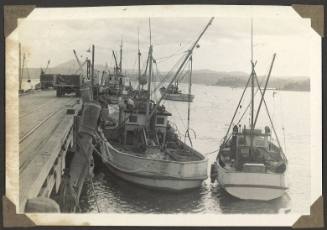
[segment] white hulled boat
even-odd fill
[[[147,62],[147,90],[141,89],[134,91],[132,96],[119,105],[119,118],[115,124],[106,112],[102,113],[101,124],[98,131],[98,144],[96,152],[110,171],[121,178],[140,185],[157,189],[178,191],[200,187],[203,181],[208,178],[207,173],[208,159],[197,151],[179,139],[175,129],[169,124],[168,117],[172,115],[159,103],[163,100],[163,96],[155,103],[151,98],[152,93],[151,89],[153,56],[152,51],[153,49],[150,38],[150,45]],[[182,70],[184,65],[192,62],[192,53],[199,40],[212,22],[213,17],[209,22],[196,41],[187,53],[182,63],[169,84],[170,86],[178,76]],[[139,75],[139,79],[145,82]]]
[[[217,180],[219,184],[226,192],[235,197],[247,200],[271,200],[282,196],[288,188],[286,181],[287,160],[280,143],[268,110],[264,96],[266,91],[272,68],[276,55],[274,54],[268,75],[266,81],[264,89],[261,89],[254,67],[253,58],[251,58],[252,71],[244,90],[226,134],[221,145],[215,162],[211,167],[211,182]],[[243,127],[238,123],[233,123],[238,110],[239,110],[244,94],[251,81],[251,111],[250,128]],[[277,143],[274,143],[270,127],[266,126],[263,131],[255,127],[262,104],[264,104],[267,114],[269,118],[271,127]],[[255,81],[261,95],[260,102],[254,118],[254,85]],[[231,134],[230,130],[233,125]]]
[[[165,100],[181,101],[188,102],[193,102],[194,97],[195,96],[191,94],[181,93],[183,92],[179,89],[178,84],[171,85],[171,86],[167,88],[165,87],[161,87],[160,89],[160,93],[165,96],[164,97]]]

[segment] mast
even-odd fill
[[[191,55],[190,60],[190,74],[189,78],[188,93],[188,120],[187,127],[189,130],[190,122],[190,114],[191,98],[191,94],[192,78],[192,70],[193,62],[193,58]]]
[[[152,73],[152,61],[153,63],[152,54],[152,48],[151,31],[151,26],[150,17],[149,20],[149,26],[150,40],[149,55],[148,59],[149,71],[148,81],[147,90],[147,96],[148,94],[147,101],[146,112],[147,120],[149,120],[150,116],[150,103],[151,91]]]
[[[86,79],[89,80],[90,78],[90,73],[89,75],[90,69],[90,63],[88,58],[86,58]]]
[[[253,20],[251,17],[251,116],[250,133],[250,159],[252,159],[253,155],[253,139],[254,121],[253,117],[254,115],[254,70],[253,53]]]
[[[47,63],[47,65],[44,71],[45,74],[46,72],[47,71],[50,64],[50,58]]]
[[[25,58],[25,54],[24,52],[23,57],[21,69],[21,73],[20,84],[20,90],[23,90],[21,89],[22,83],[22,81],[24,76],[24,72]]]
[[[253,19],[251,19],[251,134],[254,128],[254,118],[253,120],[254,112],[254,75],[254,71],[253,54]]]
[[[119,71],[120,75],[122,72],[122,53],[123,43],[121,39],[120,52],[120,56]]]
[[[94,53],[95,49],[93,44],[92,46],[92,56],[91,71],[91,83],[92,89],[93,91],[94,83]]]
[[[141,54],[139,46],[139,28],[138,31],[138,91],[140,91],[140,81],[141,75],[140,62]]]
[[[188,94],[188,110],[187,125],[187,129],[185,134],[185,138],[187,136],[190,142],[191,146],[193,146],[190,135],[190,115],[191,99],[191,94],[192,78],[192,69],[193,59],[191,55],[190,60],[190,73],[189,77]]]
[[[212,16],[208,23],[203,30],[194,43],[188,51],[187,54],[184,59],[182,63],[179,67],[174,76],[168,85],[167,88],[169,88],[173,83],[176,79],[183,67],[192,54],[193,51],[196,46],[203,35],[211,24],[214,19]],[[152,115],[156,109],[156,108],[160,103],[162,101],[166,94],[166,92],[164,92],[161,96],[156,105],[150,116],[152,116]]]

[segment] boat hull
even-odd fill
[[[110,172],[126,181],[143,186],[149,188],[161,190],[174,191],[180,191],[192,189],[200,187],[202,183],[202,180],[182,180],[174,179],[150,177],[145,177],[141,175],[134,175],[136,174],[127,173],[118,169],[108,162],[104,164],[109,170]]]
[[[180,101],[189,102],[193,102],[194,96],[195,95],[183,94],[181,93],[177,94],[167,93],[164,95],[164,99],[167,100]]]
[[[285,177],[285,174],[267,173],[238,172],[236,171],[227,170],[222,167],[216,162],[218,175],[217,180],[220,185],[226,192],[235,197],[240,199],[247,200],[259,200],[266,201],[275,199],[282,196],[286,192],[287,188]]]
[[[189,162],[182,162],[150,159],[144,158],[119,151],[106,141],[101,147],[101,149],[96,153],[101,157],[102,161],[111,172],[117,176],[127,181],[147,187],[155,189],[177,191],[193,189],[201,186],[202,182],[207,178],[207,166],[208,162],[206,157],[202,160]]]

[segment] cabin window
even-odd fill
[[[243,159],[244,158],[248,158],[250,153],[250,151],[248,147],[242,147],[238,150],[241,150],[239,151]]]
[[[129,118],[129,122],[131,122],[136,123],[137,121],[137,116],[133,115],[130,115]]]
[[[164,120],[165,121],[163,117],[157,117],[157,119],[156,123],[159,124],[164,124]]]
[[[266,143],[264,139],[256,138],[255,141],[255,146],[258,147],[265,147],[266,145]]]
[[[238,142],[239,140],[239,145],[245,145],[246,143],[245,138],[241,136],[240,138],[239,136]]]

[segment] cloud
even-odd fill
[[[85,51],[94,43],[96,48],[96,61],[100,64],[112,62],[112,50],[118,51],[121,40],[123,40],[124,54],[124,63],[127,68],[134,68],[137,55],[138,35],[139,31],[140,48],[142,52],[142,61],[146,59],[147,51],[149,44],[149,25],[148,18],[112,18],[93,19],[37,20],[26,20],[20,27],[19,36],[23,46],[29,53],[29,65],[36,67],[44,66],[45,60],[51,58],[52,66],[74,58],[72,50],[77,50],[78,54],[84,57],[88,55]],[[251,18],[235,18],[217,17],[199,42],[201,47],[194,52],[195,59],[194,68],[203,69],[210,69],[218,71],[248,71],[249,65]],[[302,73],[308,73],[308,68],[305,64],[308,60],[308,42],[307,38],[308,28],[307,22],[300,23],[298,19],[293,19],[289,17],[282,17],[278,18],[253,18],[254,34],[254,42],[257,58],[264,62],[268,62],[272,52],[278,51],[283,61],[291,60],[288,66],[279,64],[281,68],[280,74],[305,75]],[[182,52],[188,49],[195,40],[209,20],[209,17],[193,17],[189,18],[169,17],[155,17],[151,19],[152,42],[154,46],[154,54],[157,59],[175,54],[180,54],[160,63],[160,68],[164,71],[169,70],[174,63],[182,56]]]

